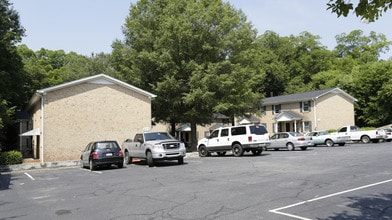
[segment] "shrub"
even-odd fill
[[[0,152],[0,165],[4,165],[21,164],[23,161],[23,157],[21,152],[14,150],[12,151]]]

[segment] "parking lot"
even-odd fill
[[[269,219],[392,219],[392,143],[380,143],[376,144],[351,144],[344,147],[312,147],[305,151],[264,151],[259,157],[247,153],[242,157],[227,156],[195,157],[185,158],[183,166],[173,162],[160,162],[150,169],[145,162],[129,165],[123,168],[100,169],[92,172],[86,169],[77,168],[45,169],[6,173],[1,173],[0,208],[0,219]]]

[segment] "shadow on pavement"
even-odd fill
[[[371,197],[347,197],[353,202],[346,206],[350,208],[354,211],[350,213],[349,212],[335,213],[335,215],[325,219],[326,220],[338,220],[342,219],[359,220],[387,219],[392,219],[392,194],[383,194],[379,195],[375,195]]]

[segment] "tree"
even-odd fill
[[[381,34],[377,34],[372,31],[369,36],[364,36],[363,31],[359,30],[354,30],[348,34],[344,33],[336,36],[337,45],[335,49],[339,58],[349,56],[361,63],[365,63],[377,61],[382,53],[389,51],[389,47],[392,43],[392,41],[388,41],[385,35]]]
[[[391,103],[390,103],[392,78],[391,79],[392,71],[392,61],[385,61],[383,62],[377,62],[364,64],[356,66],[352,71],[353,79],[353,87],[350,93],[359,101],[355,103],[356,115],[357,113],[356,122],[359,126],[374,126],[376,127],[391,123],[392,121]]]
[[[289,68],[288,66],[290,62],[292,54],[293,48],[291,43],[288,37],[281,37],[273,31],[267,31],[259,37],[258,40],[260,51],[263,52],[261,64],[261,68],[266,74],[263,87],[264,89],[263,93],[268,97],[273,96],[283,95],[286,87],[290,77]]]
[[[15,110],[21,107],[24,98],[23,93],[24,77],[22,71],[22,64],[21,59],[16,50],[16,43],[20,42],[25,30],[21,25],[19,21],[19,16],[17,12],[10,7],[10,3],[6,0],[0,0],[0,80],[0,145],[16,145],[16,136],[12,132],[16,123],[15,117]]]
[[[337,14],[338,17],[342,16],[347,17],[349,12],[352,11],[356,14],[357,17],[361,17],[362,20],[370,22],[373,22],[381,17],[382,13],[392,8],[392,0],[359,0],[358,4],[354,6],[354,5],[351,1],[343,0],[329,0],[328,6],[327,10],[331,10],[331,12]]]
[[[178,123],[190,123],[192,131],[191,137],[193,146],[196,146],[196,125],[210,123],[214,112],[225,114],[232,116],[256,111],[261,95],[256,91],[258,82],[264,78],[264,74],[259,67],[260,52],[256,47],[255,41],[257,33],[246,20],[245,15],[240,11],[235,10],[231,5],[220,0],[203,0],[193,1],[171,0],[140,0],[136,5],[132,5],[123,30],[125,37],[125,42],[116,41],[113,45],[113,52],[112,57],[115,68],[131,83],[158,95],[153,104],[153,115],[155,119],[173,124]]]

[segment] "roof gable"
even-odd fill
[[[338,88],[331,88],[327,89],[321,90],[306,92],[293,94],[266,98],[263,101],[263,105],[269,105],[287,103],[298,102],[303,101],[307,101],[315,99],[319,99],[318,98],[331,93],[339,93],[345,96],[353,101],[353,102],[358,100],[351,96],[349,94]]]
[[[50,87],[38,90],[37,90],[30,101],[29,105],[32,105],[39,100],[39,96],[44,95],[50,92],[66,88],[85,83],[99,84],[104,85],[116,84],[125,88],[133,91],[140,94],[148,97],[152,99],[156,97],[156,95],[148,92],[139,88],[124,82],[109,76],[105,74],[99,74],[93,76],[87,77],[77,80],[65,83]]]
[[[46,88],[45,89],[37,90],[37,92],[42,94],[53,91],[85,83],[102,84],[116,84],[141,94],[149,97],[150,98],[154,98],[157,96],[153,94],[134,86],[104,74],[99,74],[92,76],[73,81]]]

